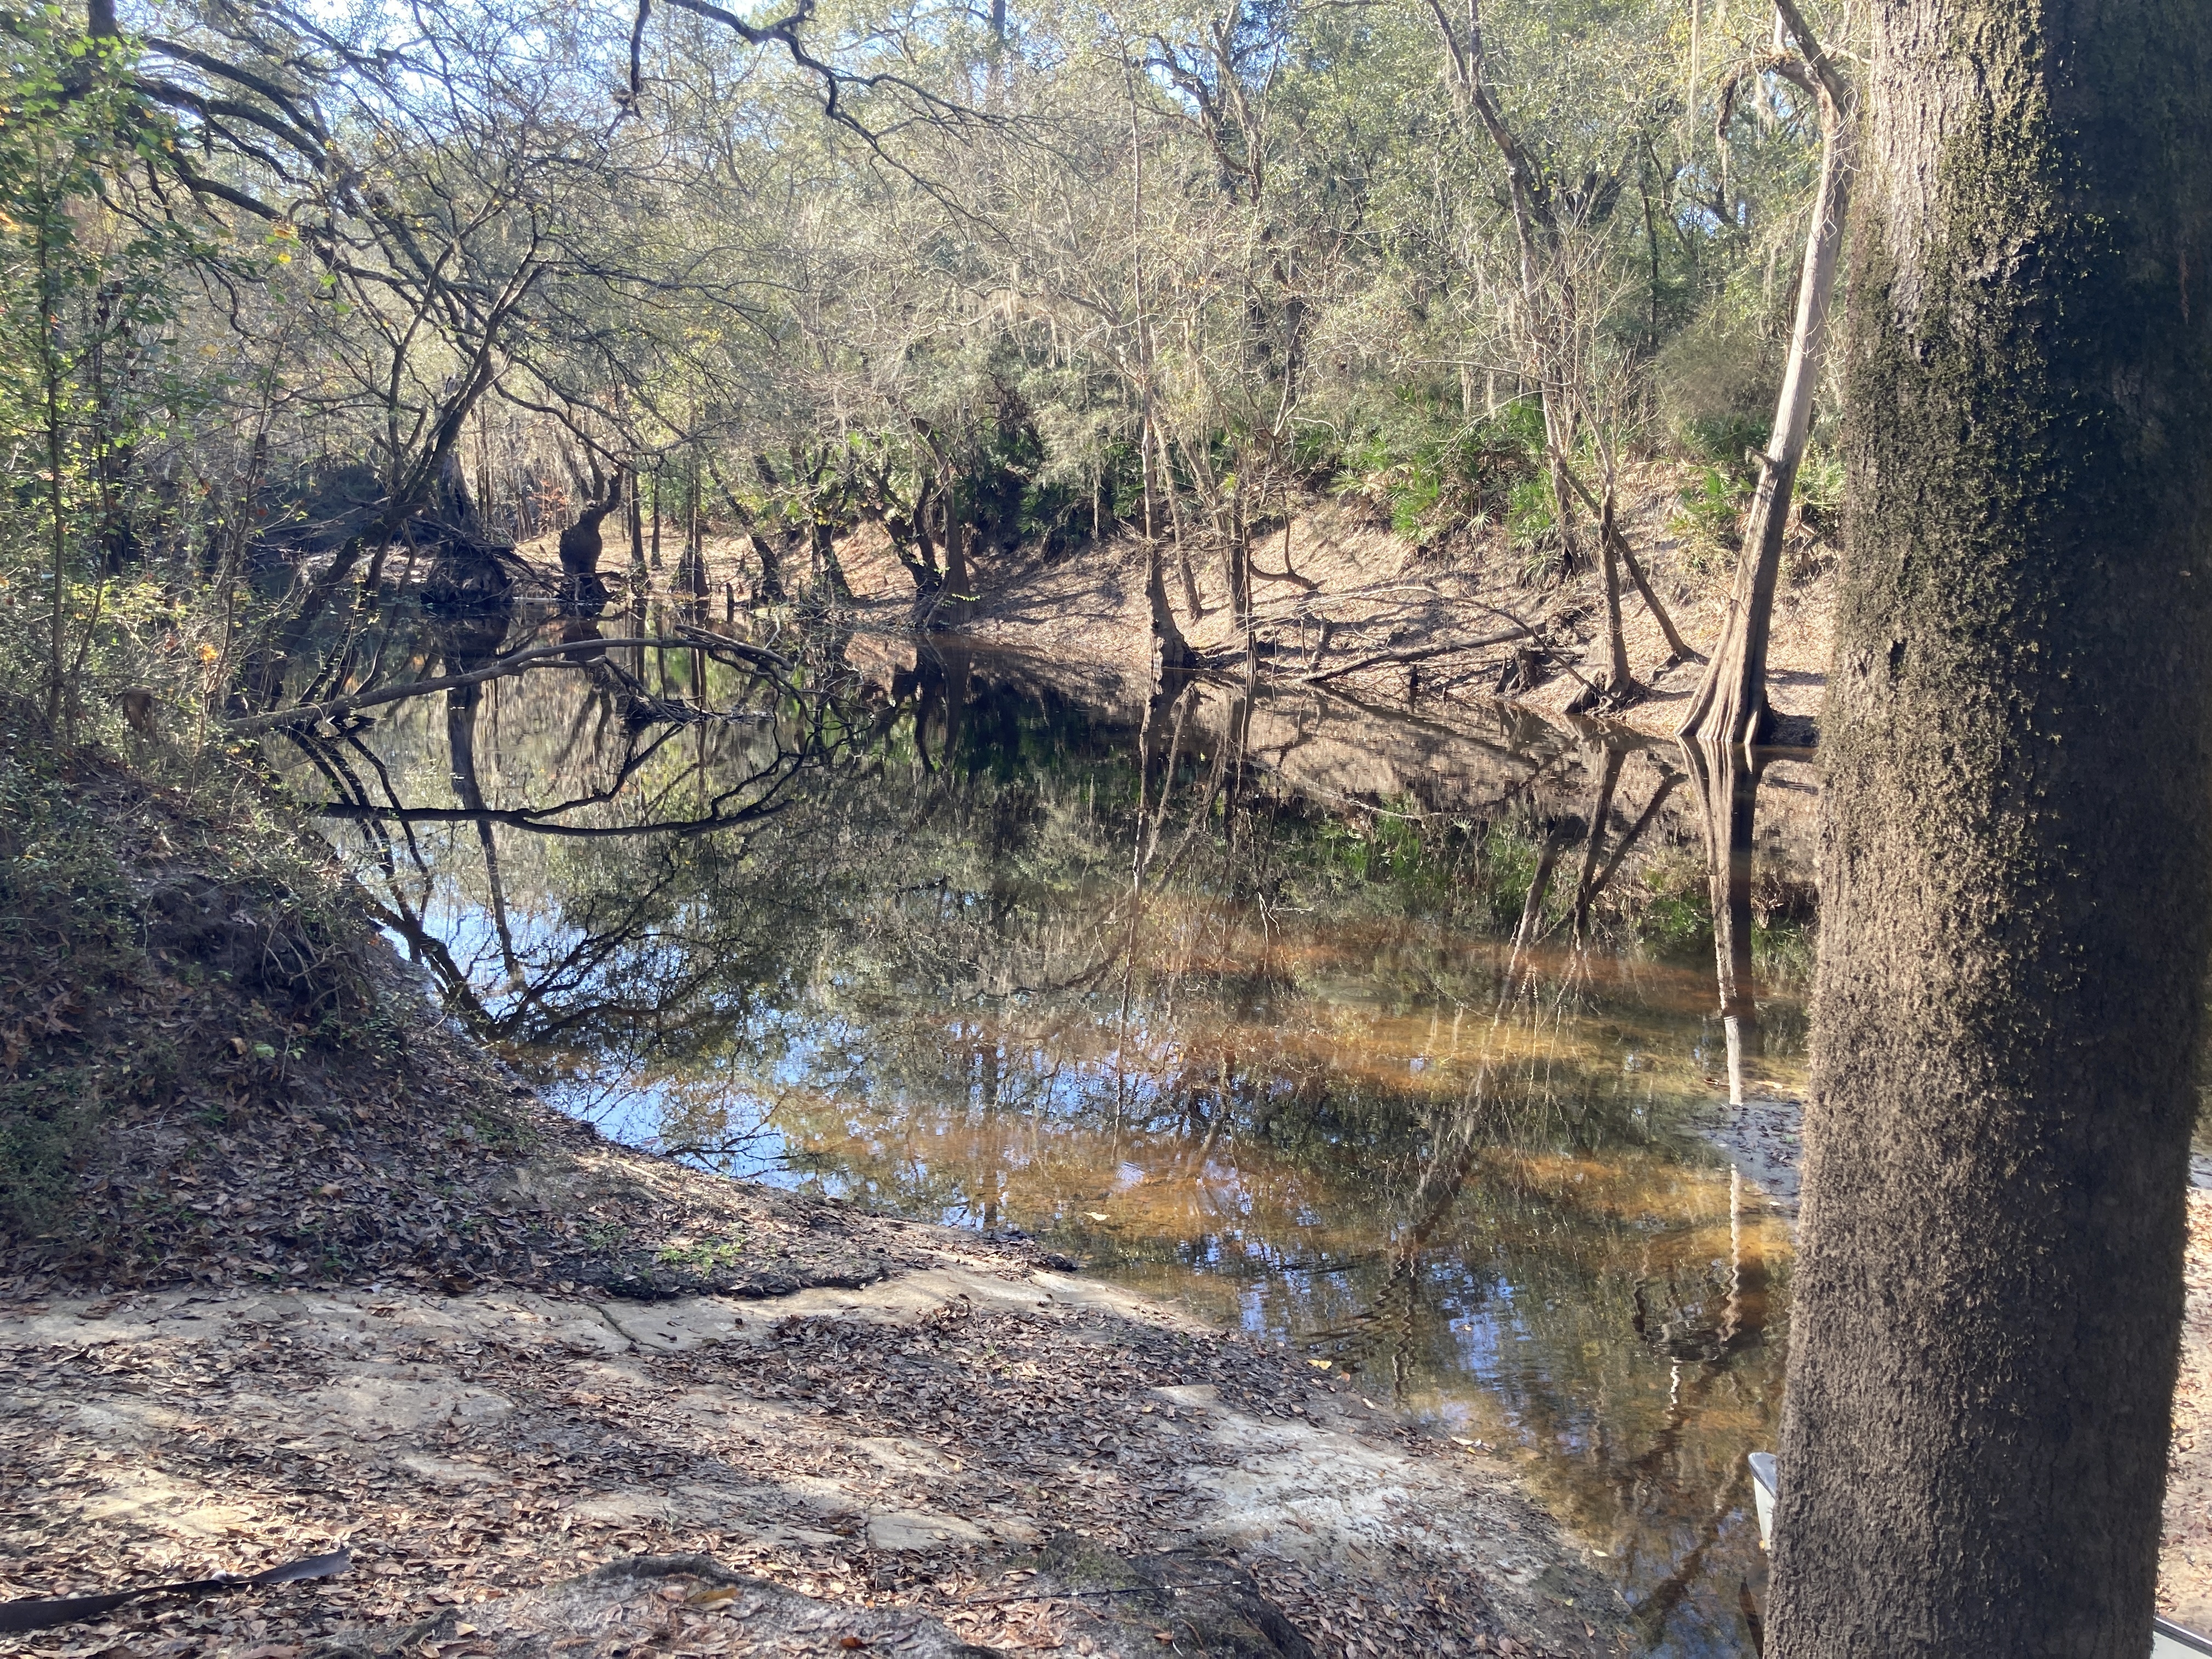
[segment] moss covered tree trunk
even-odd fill
[[[1824,899],[1807,1175],[1782,1443],[1771,1656],[2145,1655],[2148,1650],[2182,1291],[2185,1185],[2208,927],[2212,479],[2212,153],[2206,7],[2166,0],[1896,0],[1878,8],[1850,289],[1847,540],[1824,735]]]

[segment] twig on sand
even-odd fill
[[[1416,663],[1449,654],[1480,649],[1538,634],[1538,629],[1524,624],[1506,631],[1466,641],[1407,652],[1389,652],[1368,656],[1334,667],[1291,677],[1292,684],[1316,684],[1373,667]]]

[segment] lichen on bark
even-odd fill
[[[1847,368],[1849,513],[1824,741],[1823,921],[1802,1261],[1795,1304],[1771,1653],[2140,1654],[2147,1648],[2181,1282],[2182,1208],[2212,881],[2206,514],[2212,467],[2212,339],[2185,277],[2212,219],[2204,34],[2196,8],[1908,0],[1879,13],[1851,282]]]

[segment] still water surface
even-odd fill
[[[1609,1566],[1652,1654],[1748,1653],[1742,1590],[1759,1566],[1743,1455],[1775,1439],[1790,1267],[1788,1225],[1694,1132],[1727,1089],[1698,780],[1677,750],[1462,711],[1449,718],[1203,683],[1149,698],[1060,665],[866,637],[819,644],[778,690],[727,653],[615,647],[596,671],[546,672],[395,705],[376,726],[299,744],[297,775],[409,948],[465,1018],[608,1133],[744,1177],[820,1188],[897,1213],[1041,1237],[1102,1273],[1353,1367],[1364,1392],[1443,1423],[1478,1457],[1504,1459]],[[1758,884],[1765,1080],[1796,1083],[1803,1023],[1790,972],[1810,895],[1802,849],[1808,786],[1770,768],[1747,878]],[[415,620],[401,638],[425,673],[464,670],[528,629]]]

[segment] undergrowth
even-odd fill
[[[1414,387],[1405,387],[1354,424],[1354,435],[1342,446],[1332,487],[1334,495],[1364,500],[1400,536],[1422,548],[1510,520],[1513,502],[1541,453],[1541,416],[1532,402],[1516,403],[1487,416],[1468,418],[1456,405]]]

